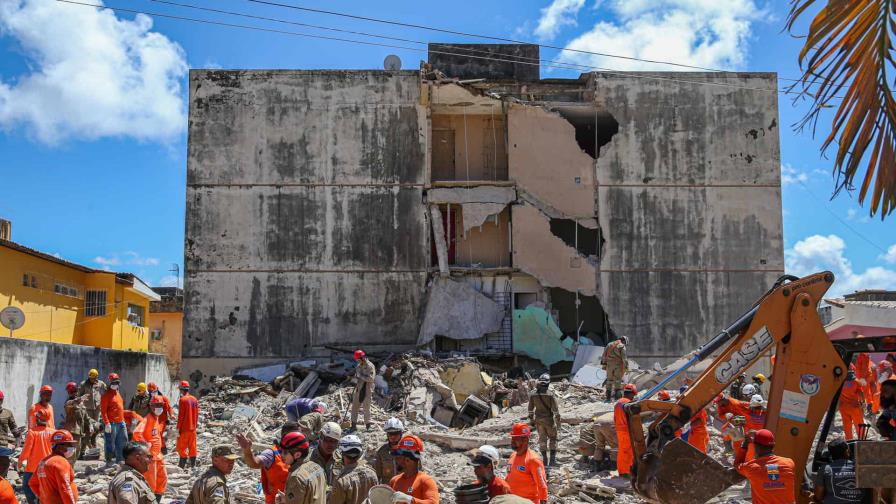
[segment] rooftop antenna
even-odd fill
[[[179,264],[175,263],[172,263],[172,268],[168,270],[169,272],[174,273],[174,274],[176,278],[176,283],[175,287],[180,288],[180,273]]]

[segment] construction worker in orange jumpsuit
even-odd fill
[[[197,399],[189,393],[190,385],[188,381],[180,381],[179,388],[181,396],[178,402],[178,412],[177,423],[178,437],[176,448],[179,455],[179,467],[184,468],[187,463],[188,456],[191,469],[196,466],[197,446],[196,430],[198,422],[199,410],[199,404]]]
[[[147,470],[143,475],[147,483],[159,500],[165,494],[168,479],[163,456],[161,452],[162,427],[160,418],[163,413],[163,402],[160,397],[154,396],[150,403],[150,412],[138,425],[134,431],[134,440],[143,442],[148,445],[152,459]]]
[[[794,504],[796,500],[796,478],[793,460],[785,457],[777,456],[773,454],[775,442],[774,435],[771,431],[764,429],[757,431],[748,431],[741,446],[740,454],[735,460],[734,469],[748,480],[750,484],[752,503],[757,504]],[[745,459],[743,455],[753,451],[757,455],[752,459]]]
[[[721,420],[725,419],[727,413],[731,413],[735,416],[741,416],[745,417],[744,431],[756,430],[757,431],[764,428],[767,416],[766,404],[761,395],[755,393],[751,398],[749,402],[737,400],[724,395],[719,401],[717,408],[717,412]],[[742,444],[736,443],[733,447],[735,452],[735,459],[742,455],[742,460],[749,460],[753,458],[752,443],[749,448],[749,452],[742,454],[740,452]]]
[[[517,423],[512,426],[511,433],[511,447],[514,451],[508,461],[508,471],[505,480],[510,487],[513,494],[527,499],[536,504],[546,503],[548,496],[547,482],[544,464],[540,456],[534,451],[529,448],[531,429],[527,423]]]
[[[48,418],[47,428],[51,430],[55,430],[55,423],[53,406],[49,403],[52,399],[53,389],[50,385],[43,385],[39,391],[39,401],[31,406],[28,412],[27,424],[29,429],[33,428],[36,424],[35,419],[35,413],[38,411],[46,411]]]
[[[8,471],[11,463],[11,458],[14,454],[14,449],[3,446],[0,446],[0,504],[19,504],[12,486],[7,479],[8,475]]]
[[[858,355],[856,362],[856,374],[857,380],[861,386],[866,403],[865,405],[868,412],[877,414],[880,408],[875,406],[874,401],[875,396],[879,397],[879,389],[876,371],[868,353],[862,353]]]
[[[110,373],[108,377],[109,381],[109,387],[102,395],[100,403],[100,411],[104,426],[105,450],[105,459],[108,463],[114,457],[116,462],[123,463],[123,447],[127,440],[127,429],[124,416],[124,409],[123,398],[119,392],[120,378],[117,373]]]
[[[617,470],[620,476],[629,477],[633,463],[633,455],[628,427],[628,421],[623,410],[624,405],[632,401],[637,394],[637,390],[634,384],[625,384],[623,388],[623,397],[617,401],[614,407],[614,425],[616,432],[618,444],[617,461]]]
[[[707,429],[708,416],[705,409],[702,409],[690,418],[690,430],[687,438],[687,442],[705,454],[708,447],[709,435]],[[684,385],[678,390],[681,395],[687,390],[688,386]]]
[[[857,379],[855,371],[851,369],[846,373],[846,378],[842,386],[839,404],[839,410],[842,420],[845,439],[850,440],[854,439],[854,427],[857,433],[859,424],[864,423],[863,410],[863,404],[865,401],[863,387]]]
[[[284,492],[290,466],[283,461],[280,447],[276,442],[271,448],[264,450],[257,456],[252,452],[253,443],[248,437],[242,434],[237,434],[236,439],[243,452],[243,462],[252,469],[260,469],[262,490],[267,504],[274,504],[277,494]],[[290,432],[302,432],[299,423],[288,421],[281,428],[279,439],[284,439]]]
[[[36,496],[41,504],[75,504],[78,500],[78,493],[74,478],[74,473],[69,460],[77,450],[77,444],[72,435],[67,430],[56,430],[51,438],[52,448],[52,453],[41,461],[34,476],[29,482],[29,486]]]
[[[19,472],[23,474],[23,484],[27,502],[33,504],[37,502],[37,498],[29,486],[29,482],[34,475],[41,461],[52,452],[51,438],[56,430],[48,428],[49,414],[44,408],[34,412],[35,427],[28,430],[22,452],[19,458]]]
[[[162,431],[162,454],[167,455],[168,451],[165,433],[169,424],[174,417],[173,410],[169,398],[161,393],[158,389],[157,385],[153,382],[149,382],[147,385],[147,390],[151,397],[158,396],[162,398],[164,405],[164,413],[160,419],[163,425]]]

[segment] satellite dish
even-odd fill
[[[396,71],[401,69],[401,60],[397,55],[391,54],[386,57],[383,64],[385,70],[390,71]]]
[[[19,329],[24,325],[25,319],[25,315],[23,311],[16,307],[9,306],[0,311],[0,324],[11,331]]]

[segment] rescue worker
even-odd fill
[[[51,454],[42,460],[38,466],[33,478],[29,481],[28,485],[39,501],[44,504],[75,504],[78,500],[78,492],[72,467],[68,460],[73,456],[77,449],[76,444],[70,433],[64,430],[56,430],[51,437],[52,450]]]
[[[498,449],[491,445],[484,445],[474,452],[473,458],[470,463],[474,468],[474,473],[477,478],[476,484],[487,486],[489,497],[493,498],[500,495],[506,495],[512,493],[510,486],[505,480],[496,474],[495,469],[500,459]]]
[[[546,373],[539,377],[535,391],[530,397],[528,404],[528,416],[530,423],[535,425],[538,433],[538,442],[541,455],[547,466],[554,466],[556,462],[557,436],[560,425],[560,414],[558,401],[549,388],[550,384],[550,375]]]
[[[31,406],[28,412],[28,417],[27,424],[29,429],[33,428],[36,425],[35,416],[36,411],[43,411],[47,412],[48,420],[47,427],[51,430],[55,430],[55,423],[53,406],[50,402],[52,398],[53,388],[49,385],[43,385],[39,390],[39,401]]]
[[[28,483],[33,477],[41,461],[52,452],[52,437],[55,431],[48,428],[48,414],[46,410],[39,410],[34,414],[36,424],[34,428],[28,430],[22,452],[19,457],[19,465],[18,472],[23,473],[23,485],[26,498],[29,504],[37,503],[37,498]]]
[[[774,434],[765,428],[758,431],[750,430],[741,444],[738,457],[735,459],[734,470],[746,478],[750,484],[752,502],[758,504],[792,504],[796,502],[795,485],[794,460],[788,458],[777,456],[773,454],[775,442]],[[745,461],[745,454],[755,450],[755,458]],[[756,446],[752,450],[749,446]]]
[[[78,449],[75,456],[70,462],[74,462],[81,457],[86,449],[88,440],[90,435],[91,423],[85,406],[83,397],[77,395],[78,389],[78,385],[74,382],[69,382],[66,386],[66,390],[69,394],[68,399],[64,404],[65,420],[63,428],[71,433],[73,437],[78,444]]]
[[[743,385],[741,389],[741,395],[744,399],[742,400],[750,400],[753,396],[758,394],[757,388],[753,383],[748,383]]]
[[[766,383],[767,379],[765,375],[761,373],[756,373],[752,378],[752,383],[754,387],[755,393],[761,395],[765,398],[767,395],[764,388],[764,384]]]
[[[355,386],[352,398],[351,427],[352,431],[356,430],[356,425],[359,409],[363,406],[363,410],[366,428],[369,432],[371,426],[370,419],[370,410],[371,402],[374,391],[374,383],[376,375],[376,370],[374,364],[367,359],[364,350],[355,350],[354,357],[358,364],[354,372],[354,382]]]
[[[623,397],[618,400],[614,406],[614,425],[616,432],[618,446],[617,459],[617,471],[620,477],[629,477],[633,460],[633,455],[628,427],[628,421],[623,409],[624,405],[632,401],[637,394],[637,390],[634,384],[626,384],[623,388]]]
[[[744,433],[752,430],[757,431],[764,428],[767,416],[766,403],[760,395],[754,394],[748,403],[724,396],[720,399],[717,407],[717,411],[720,418],[726,418],[726,413],[732,413],[734,417],[740,416],[744,418]],[[735,443],[733,447],[736,459],[740,455],[742,460],[749,460],[753,458],[753,452],[746,453],[741,456],[740,451],[742,443]]]
[[[144,478],[143,473],[147,472],[152,461],[153,457],[146,445],[141,442],[130,441],[123,447],[124,462],[119,471],[112,479],[109,484],[107,496],[107,504],[153,504],[157,503],[157,497]]]
[[[627,370],[627,357],[626,352],[627,336],[621,336],[616,340],[612,341],[607,345],[601,358],[601,364],[605,371],[607,376],[605,384],[606,390],[606,402],[610,403],[616,398],[622,384],[623,377]]]
[[[863,387],[856,378],[856,373],[851,369],[846,373],[846,378],[842,386],[839,404],[839,410],[842,420],[844,435],[847,441],[854,439],[854,429],[858,432],[858,426],[864,422],[863,411],[864,396]]]
[[[335,462],[334,454],[338,447],[339,441],[342,436],[342,430],[338,423],[332,422],[326,422],[323,426],[320,432],[320,436],[318,445],[311,453],[308,461],[316,463],[323,469],[326,476],[325,480],[328,486],[332,484],[333,467]]]
[[[163,433],[160,418],[164,412],[163,401],[157,396],[151,400],[151,411],[140,423],[134,431],[134,441],[141,441],[149,446],[149,450],[152,458],[147,469],[143,474],[148,485],[159,501],[167,488],[167,472],[163,455],[161,454],[162,438]]]
[[[506,480],[513,494],[527,499],[536,504],[546,503],[548,499],[546,474],[543,462],[537,454],[529,448],[529,442],[532,431],[527,423],[517,423],[512,426],[511,433],[511,447],[514,452],[508,460],[508,474]]]
[[[746,383],[746,374],[741,374],[734,379],[729,387],[729,397],[739,400],[749,399],[752,395],[744,397],[741,391]]]
[[[144,420],[144,417],[140,415],[133,411],[126,409],[123,414],[125,422],[128,440],[133,440],[133,435],[134,431],[139,424]],[[164,436],[164,431],[161,435]]]
[[[297,398],[288,401],[285,405],[284,409],[290,422],[297,422],[306,415],[314,411],[317,406],[321,404],[319,400],[307,398]]]
[[[262,490],[267,504],[273,504],[278,493],[284,493],[287,478],[289,471],[289,466],[283,460],[279,443],[287,434],[294,432],[301,432],[298,424],[294,422],[287,422],[281,427],[280,435],[271,448],[263,451],[256,457],[252,451],[252,441],[242,433],[236,436],[237,441],[243,452],[243,460],[249,468],[260,469]]]
[[[226,477],[232,472],[236,460],[241,458],[230,445],[217,445],[212,449],[211,458],[212,466],[203,473],[193,485],[185,504],[231,504],[230,492],[227,486]]]
[[[110,373],[108,377],[110,382],[108,388],[101,398],[100,405],[100,411],[104,426],[105,450],[105,461],[110,464],[113,458],[119,463],[123,462],[122,448],[127,441],[127,430],[124,418],[124,409],[122,396],[119,392],[120,378],[117,373]]]
[[[312,444],[317,442],[321,429],[326,421],[324,416],[326,412],[326,404],[322,402],[317,402],[312,405],[312,411],[306,414],[300,418],[298,423],[302,431],[306,437]]]
[[[326,477],[324,471],[318,464],[307,460],[310,444],[302,432],[292,432],[283,437],[280,444],[283,459],[290,467],[284,493],[278,495],[275,502],[279,504],[325,504],[327,496]]]
[[[164,404],[164,412],[161,419],[163,425],[162,432],[167,432],[167,428],[174,416],[169,398],[159,391],[157,385],[153,382],[149,382],[147,385],[147,390],[150,396],[150,397],[157,396],[161,397]],[[166,456],[168,452],[167,445],[167,436],[163,435],[162,438],[162,454]]]
[[[594,422],[583,427],[580,432],[579,451],[586,459],[591,458],[593,471],[601,471],[616,468],[616,463],[612,460],[611,453],[618,448],[617,436],[615,429],[613,415],[605,414],[594,418]]]
[[[709,440],[709,434],[707,429],[708,415],[706,409],[702,409],[690,418],[690,428],[687,440],[689,444],[705,454],[707,452]],[[680,387],[679,394],[683,393],[688,389],[688,385]]]
[[[378,484],[377,476],[371,467],[364,463],[362,459],[364,451],[361,439],[354,435],[347,435],[339,440],[339,450],[342,456],[343,466],[339,474],[334,477],[331,494],[328,499],[328,504],[362,504],[366,499],[371,488]]]
[[[882,437],[886,440],[892,441],[896,441],[896,379],[890,379],[881,383],[881,392],[880,401],[881,413],[878,417],[875,424]]]
[[[385,422],[384,428],[388,441],[379,447],[374,456],[373,461],[373,467],[378,477],[378,481],[382,484],[388,484],[393,476],[398,473],[395,458],[392,452],[398,449],[398,444],[404,433],[404,425],[399,419],[392,417]]]
[[[18,431],[18,427],[13,414],[11,410],[2,407],[5,396],[1,390],[0,393],[0,447],[9,446],[14,446],[17,444],[19,436]]]
[[[98,379],[99,374],[96,369],[89,369],[88,376],[79,386],[78,393],[79,396],[86,396],[85,405],[88,416],[91,420],[91,432],[86,445],[91,448],[96,448],[96,438],[101,430],[101,397],[107,391],[107,386],[103,381]]]
[[[11,464],[11,458],[14,453],[14,449],[3,446],[0,446],[0,504],[19,504],[12,486],[8,480],[8,471]]]
[[[150,396],[147,392],[147,388],[146,384],[141,382],[137,386],[135,395],[131,399],[127,409],[133,411],[142,417],[147,416],[150,412]]]
[[[511,396],[510,402],[510,406],[518,406],[527,403],[529,399],[530,393],[526,380],[522,377],[516,377],[516,387]]]
[[[843,438],[833,439],[828,444],[828,451],[832,462],[820,469],[816,474],[814,482],[814,502],[825,504],[842,504],[853,503],[858,504],[865,501],[867,491],[856,486],[856,472],[855,463],[851,460],[849,446]]]
[[[856,377],[859,384],[861,386],[867,412],[875,414],[879,412],[879,408],[875,404],[874,397],[879,395],[879,390],[877,378],[877,373],[868,353],[861,353],[857,356],[855,365],[856,371]]]
[[[433,477],[420,471],[421,457],[424,450],[423,442],[419,437],[412,435],[405,435],[399,442],[398,448],[394,453],[399,473],[391,479],[389,485],[394,492],[392,499],[393,504],[439,504],[440,500],[438,485]]]
[[[184,380],[179,383],[179,389],[181,396],[178,402],[177,428],[178,432],[178,436],[176,447],[179,457],[179,467],[183,469],[187,463],[188,457],[190,469],[196,467],[197,447],[197,442],[196,431],[198,423],[199,411],[199,404],[197,399],[189,393],[190,385],[188,381]]]

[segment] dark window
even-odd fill
[[[106,290],[87,290],[85,300],[85,311],[86,316],[106,316]]]
[[[28,287],[29,285],[29,275],[27,274],[23,274],[23,281],[22,285]]]

